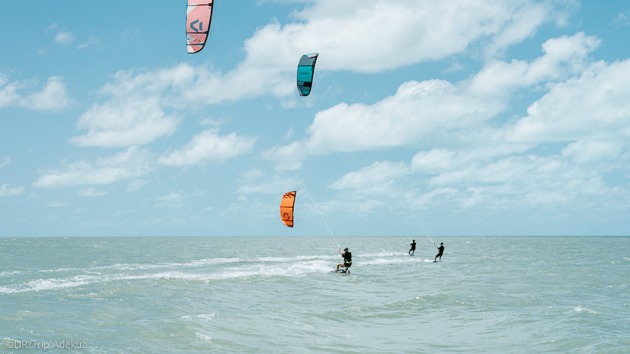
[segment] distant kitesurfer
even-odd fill
[[[345,248],[343,253],[341,253],[342,256],[344,260],[344,263],[341,263],[337,264],[337,268],[336,272],[338,272],[340,267],[346,267],[345,272],[348,272],[352,264],[352,255],[348,248]]]
[[[435,256],[434,261],[435,262],[437,262],[437,258],[439,257],[441,262],[441,258],[443,254],[444,250],[443,242],[442,241],[440,247],[436,247],[438,250],[438,254]],[[435,242],[434,245],[435,246]]]
[[[414,241],[410,244],[411,248],[409,251],[409,255],[413,256],[415,252],[416,247],[416,243],[415,240],[411,240]]]

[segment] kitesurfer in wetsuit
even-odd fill
[[[416,243],[415,240],[411,240],[414,241],[410,244],[411,248],[409,251],[409,255],[414,255],[416,247]]]
[[[336,272],[338,272],[340,267],[344,267],[346,268],[345,272],[349,272],[349,268],[351,267],[352,263],[352,255],[348,248],[345,248],[343,253],[341,253],[342,256],[344,260],[344,263],[341,263],[337,264],[337,268]]]
[[[437,247],[439,252],[438,253],[435,257],[434,260],[434,262],[437,262],[437,258],[439,257],[441,262],[441,258],[443,254],[444,250],[443,241],[440,246],[441,247]],[[434,245],[435,247],[435,242]]]

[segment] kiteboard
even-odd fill
[[[335,273],[340,273],[349,274],[352,273],[348,270],[349,271],[343,270],[339,270],[338,272],[333,270],[333,271],[330,272]]]

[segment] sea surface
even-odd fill
[[[349,247],[354,261],[350,274],[331,273],[341,259],[331,237],[222,237],[0,238],[0,353],[14,353],[214,353],[630,353],[630,237],[433,237],[434,242],[446,244],[442,262],[432,263],[437,250],[428,237],[418,237],[415,257],[407,255],[411,237],[336,237],[342,247]]]

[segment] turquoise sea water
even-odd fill
[[[0,352],[7,353],[47,352],[54,353],[195,353],[199,352],[304,353],[630,353],[630,237],[433,237],[446,245],[443,263],[432,263],[436,250],[428,238],[417,237],[416,257],[407,256],[409,237],[338,237],[342,247],[350,247],[354,262],[351,275],[330,273],[340,259],[330,237],[186,237],[142,238],[0,238]]]

